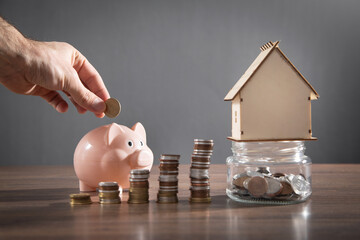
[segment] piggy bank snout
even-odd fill
[[[138,150],[136,156],[137,154],[135,161],[136,159],[136,165],[140,167],[146,167],[152,165],[153,161],[153,156],[152,152],[151,152],[147,150]]]

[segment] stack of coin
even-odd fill
[[[210,160],[213,150],[213,140],[194,139],[194,150],[192,155],[192,159],[190,171],[191,186],[190,189],[191,193],[190,202],[197,203],[207,203],[211,202],[210,192],[209,171],[210,164]]]
[[[146,169],[132,169],[130,173],[130,183],[129,196],[128,203],[148,203],[149,201],[149,194],[148,192],[149,188],[149,184],[148,180],[150,173],[150,171]]]
[[[82,205],[91,204],[92,202],[89,194],[85,193],[81,193],[79,194],[70,194],[70,204],[73,205]]]
[[[177,194],[178,192],[178,179],[177,177],[179,172],[178,170],[180,155],[163,154],[160,158],[160,163],[159,170],[160,168],[159,185],[159,191],[157,195],[157,203],[174,203],[178,202]]]
[[[119,187],[117,182],[100,182],[99,185],[99,200],[100,204],[117,204],[121,203],[121,200],[119,194]]]

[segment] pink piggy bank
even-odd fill
[[[138,122],[130,130],[128,127],[114,123],[97,128],[89,132],[81,139],[76,148],[74,155],[74,168],[79,181],[80,191],[96,191],[99,182],[108,181],[116,181],[122,189],[129,188],[129,177],[131,169],[151,169],[153,162],[153,153],[146,144],[146,133],[142,124]]]

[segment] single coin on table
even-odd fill
[[[106,107],[105,112],[104,112],[106,116],[110,118],[114,118],[119,115],[119,114],[121,111],[121,105],[119,101],[117,99],[113,98],[110,98],[105,101]]]

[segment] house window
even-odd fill
[[[237,111],[235,111],[235,123],[237,123]]]

